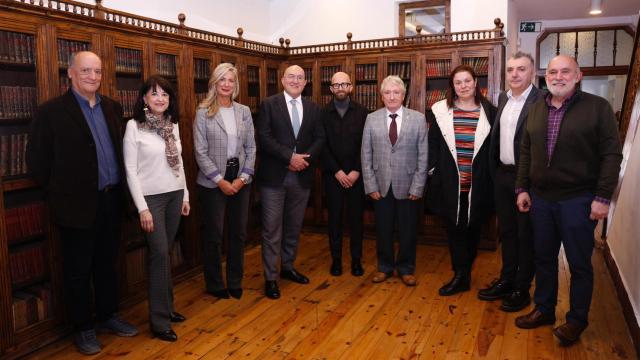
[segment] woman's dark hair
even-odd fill
[[[454,68],[449,77],[449,87],[447,90],[446,96],[447,104],[449,108],[454,108],[454,103],[457,98],[455,91],[453,79],[456,74],[460,72],[468,72],[476,82],[474,101],[476,105],[479,105],[483,97],[480,89],[480,85],[475,72],[471,66],[463,64],[464,65],[459,65],[455,68]]]
[[[157,90],[158,87],[162,88],[169,96],[169,107],[164,111],[164,116],[170,116],[173,123],[177,123],[179,118],[178,107],[178,100],[172,84],[168,80],[161,76],[157,75],[153,75],[148,78],[140,89],[137,97],[133,112],[133,117],[136,121],[141,122],[147,121],[146,120],[144,109],[145,104],[143,98],[150,89]]]

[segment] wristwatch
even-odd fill
[[[248,184],[250,179],[249,178],[244,176],[241,176],[239,177],[241,181],[242,181],[244,185],[247,185]]]

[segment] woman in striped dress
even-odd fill
[[[460,65],[453,70],[450,76],[446,99],[435,103],[427,114],[427,119],[430,123],[429,138],[429,178],[427,185],[426,205],[433,212],[441,216],[446,225],[449,247],[454,275],[450,281],[442,286],[439,291],[440,295],[447,296],[470,290],[470,276],[482,225],[492,209],[492,191],[489,161],[489,147],[491,126],[494,120],[496,109],[482,94],[478,80],[473,68],[467,65]]]

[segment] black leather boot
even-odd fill
[[[442,286],[439,290],[439,296],[450,296],[462,292],[470,290],[470,274],[465,271],[456,271],[453,278],[447,283]]]

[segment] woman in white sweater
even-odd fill
[[[145,233],[148,247],[147,252],[149,315],[150,328],[153,335],[164,341],[177,341],[177,336],[171,327],[171,322],[185,321],[185,317],[174,311],[171,273],[170,254],[181,217],[189,214],[190,209],[181,153],[181,145],[178,126],[178,114],[176,94],[171,84],[164,78],[155,75],[150,77],[140,89],[134,111],[134,118],[127,122],[123,146],[124,160],[129,190],[139,213],[141,227]]]

